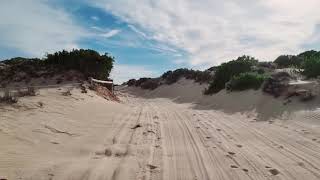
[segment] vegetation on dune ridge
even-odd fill
[[[107,53],[103,55],[101,55],[97,52],[93,50],[87,50],[82,49],[78,50],[73,50],[69,52],[64,50],[53,54],[48,54],[46,59],[44,60],[45,64],[52,65],[57,65],[67,70],[77,70],[85,74],[85,76],[90,77],[90,76],[99,79],[107,79],[113,67],[114,58],[108,55]]]
[[[138,80],[132,79],[127,82],[127,86],[135,86],[152,90],[163,84],[172,84],[178,81],[182,77],[193,80],[200,83],[208,83],[208,88],[205,89],[204,94],[210,95],[216,93],[225,88],[231,91],[237,91],[249,89],[258,89],[267,81],[271,87],[263,89],[270,89],[270,92],[274,92],[273,89],[281,89],[277,84],[281,84],[281,77],[280,79],[271,75],[275,73],[275,69],[292,68],[297,69],[296,73],[300,73],[307,78],[317,78],[320,74],[320,51],[310,50],[297,55],[281,55],[272,62],[259,62],[256,58],[246,55],[239,57],[235,60],[230,61],[217,66],[212,67],[205,71],[200,71],[185,69],[178,69],[174,71],[168,71],[158,78],[141,78]]]
[[[0,82],[2,83],[11,80],[18,82],[22,80],[28,81],[30,78],[47,77],[51,77],[59,73],[70,70],[74,70],[79,72],[83,74],[85,78],[92,77],[104,80],[108,79],[110,73],[113,67],[114,58],[107,54],[101,55],[97,52],[93,50],[89,50],[79,49],[80,50],[65,51],[65,50],[49,54],[43,59],[33,58],[25,58],[19,57],[6,60],[0,62]]]
[[[158,78],[141,78],[137,80],[133,79],[130,79],[126,84],[130,86],[135,86],[140,87],[143,89],[148,89],[152,90],[163,84],[172,84],[176,82],[181,78],[184,78],[193,80],[198,83],[207,83],[211,80],[213,76],[212,77],[211,71],[202,71],[183,68],[172,71],[168,71],[163,74]]]

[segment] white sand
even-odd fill
[[[91,91],[87,94],[81,94],[79,89],[74,89],[71,96],[62,96],[60,91],[55,88],[41,90],[39,96],[22,98],[16,106],[0,106],[0,178],[15,179],[99,180],[106,179],[211,179],[215,180],[248,179],[279,179],[316,180],[320,179],[320,109],[316,109],[319,103],[317,99],[312,103],[302,104],[295,101],[285,106],[282,101],[263,95],[257,91],[253,91],[227,94],[223,92],[213,96],[202,96],[201,91],[205,86],[200,86],[189,81],[183,80],[176,84],[169,86],[163,86],[153,91],[142,90],[135,88],[126,88],[118,93],[123,103],[107,101]],[[39,102],[44,103],[41,108]]]

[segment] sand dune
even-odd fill
[[[130,88],[125,88],[117,92],[122,102],[107,101],[91,91],[84,95],[75,87],[71,92],[72,96],[64,96],[60,95],[66,88],[53,88],[40,90],[40,96],[22,98],[16,106],[0,106],[0,178],[15,179],[100,180],[105,179],[194,179],[202,180],[206,179],[221,180],[241,179],[245,180],[274,179],[302,179],[315,180],[320,179],[320,109],[316,108],[318,101],[307,105],[294,102],[288,106],[284,106],[282,101],[267,97],[256,91],[228,94],[224,92],[210,97],[203,97],[200,92],[205,86],[196,85],[192,82],[183,80],[178,83],[170,86],[164,86],[152,91],[147,91]]]

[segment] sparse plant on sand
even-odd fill
[[[27,87],[27,90],[23,90],[19,89],[17,95],[18,97],[31,96],[36,96],[36,91],[34,87]]]
[[[63,96],[71,96],[72,94],[71,93],[71,89],[67,89],[67,91],[63,92],[62,93]]]
[[[86,88],[84,84],[81,84],[80,87],[81,89],[81,93],[87,93],[87,92]]]
[[[2,97],[0,95],[0,103],[4,103],[11,104],[17,103],[18,101],[17,97],[12,94],[7,88],[6,90],[5,88],[4,93]]]

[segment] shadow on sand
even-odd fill
[[[260,91],[251,90],[239,92],[235,92],[227,93],[225,90],[213,95],[202,95],[203,90],[203,86],[195,87],[191,90],[186,87],[181,86],[181,88],[174,87],[174,88],[168,86],[166,87],[161,87],[154,90],[145,90],[135,87],[123,88],[120,91],[128,93],[139,98],[152,99],[163,98],[168,99],[176,103],[182,104],[186,103],[191,104],[191,108],[198,110],[214,110],[223,112],[227,114],[231,114],[240,113],[245,114],[250,113],[250,114],[254,113],[257,121],[265,121],[275,119],[283,119],[298,111],[311,111],[320,108],[320,99],[316,98],[307,102],[302,102],[297,98],[292,98],[288,104],[284,98],[275,98]]]

